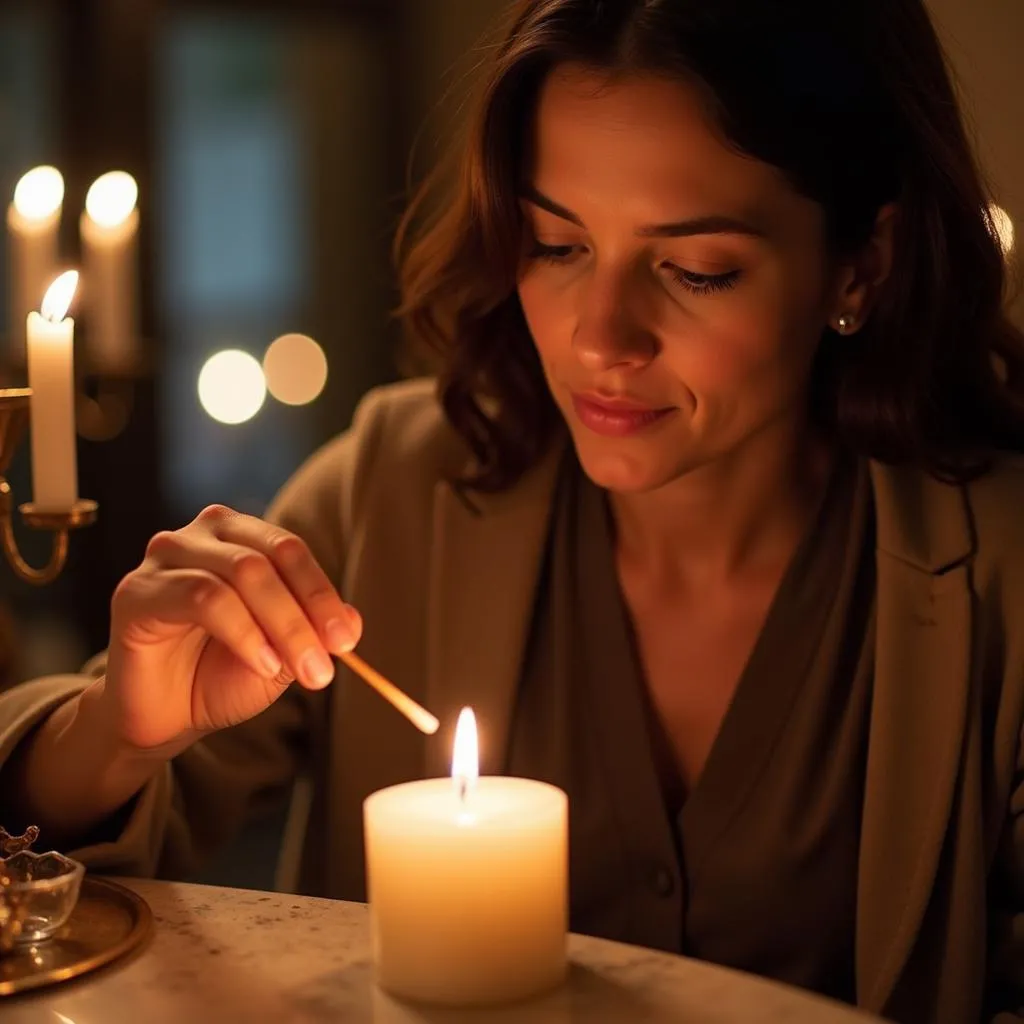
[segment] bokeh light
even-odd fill
[[[232,425],[243,423],[253,418],[263,406],[266,395],[266,383],[260,363],[251,354],[238,350],[224,350],[210,357],[200,371],[198,382],[198,394],[203,408],[211,417],[219,422]]]
[[[316,341],[306,335],[291,333],[277,338],[268,348],[263,361],[263,368],[268,389],[272,396],[284,404],[296,406],[311,403],[321,394],[326,382],[328,369],[326,357],[322,348]]]

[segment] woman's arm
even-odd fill
[[[160,750],[143,755],[104,735],[103,716],[95,713],[105,684],[101,676],[31,681],[0,696],[0,819],[14,827],[29,816],[44,827],[43,843],[75,853],[91,867],[143,875],[191,873],[217,847],[229,839],[249,814],[286,798],[307,754],[311,698],[324,699],[293,685],[264,712],[241,725],[207,736],[181,750]],[[348,435],[332,443],[307,462],[283,490],[267,515],[269,521],[301,537],[332,581],[340,581],[343,549],[342,490],[355,442]]]

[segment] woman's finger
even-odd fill
[[[326,648],[336,654],[351,650],[359,640],[362,630],[361,619],[355,609],[346,604],[303,540],[294,534],[256,518],[225,510],[207,511],[205,522],[214,536],[223,541],[243,545],[259,552],[273,564],[313,624]]]
[[[112,607],[115,632],[134,622],[149,630],[153,621],[174,625],[194,625],[220,642],[255,673],[264,679],[287,685],[291,678],[280,657],[238,593],[217,575],[200,568],[181,568],[152,573],[137,571],[125,577],[115,593]]]
[[[198,569],[215,576],[238,595],[248,612],[291,673],[307,687],[319,688],[328,684],[334,676],[334,664],[316,628],[272,561],[256,549],[218,539],[208,532],[183,530],[173,534],[157,536],[150,544],[148,556],[158,561],[162,570]]]

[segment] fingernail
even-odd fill
[[[338,653],[351,650],[354,646],[351,628],[347,626],[339,619],[332,619],[326,624],[325,631],[329,646],[334,651]]]
[[[258,652],[257,657],[259,663],[265,675],[269,678],[274,678],[283,670],[283,663],[274,650],[265,644]]]
[[[314,648],[305,652],[300,661],[300,672],[304,681],[309,685],[317,687],[323,687],[330,683],[334,676],[334,667],[329,657],[321,651]]]

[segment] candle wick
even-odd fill
[[[460,800],[463,804],[465,803],[468,789],[468,780],[466,776],[463,775],[458,778],[458,789]]]

